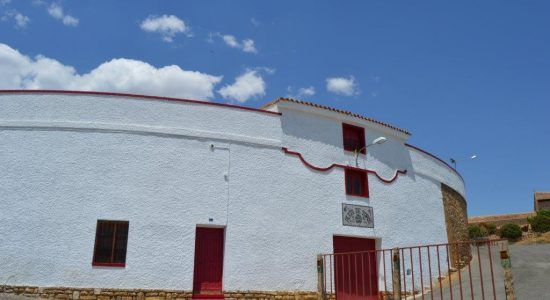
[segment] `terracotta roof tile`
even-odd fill
[[[550,199],[550,192],[535,192],[534,195],[535,199],[538,200],[543,200]]]
[[[265,109],[268,107],[276,104],[283,101],[301,104],[323,109],[354,117],[361,119],[381,125],[403,133],[407,135],[412,135],[408,131],[394,126],[387,123],[383,122],[370,118],[348,111],[334,108],[314,103],[300,100],[291,98],[280,97],[262,106],[261,109]]]

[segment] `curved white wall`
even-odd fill
[[[398,168],[409,171],[391,183],[385,183],[369,174],[370,194],[369,199],[346,196],[343,170],[337,167],[326,172],[315,171],[305,166],[297,156],[283,153],[281,146],[300,153],[313,165],[325,167],[333,163],[355,165],[353,155],[342,150],[341,123],[351,121],[317,115],[311,112],[280,108],[282,115],[202,104],[104,96],[103,95],[25,94],[0,94],[0,192],[0,282],[21,285],[177,289],[190,290],[192,286],[195,226],[225,226],[224,290],[316,290],[315,254],[332,252],[332,235],[342,235],[377,238],[381,248],[443,242],[447,241],[440,182],[444,182],[464,194],[463,182],[442,163],[423,153],[405,146],[403,137],[379,128],[366,128],[367,142],[381,135],[387,136],[390,140],[379,147],[370,147],[366,159],[361,157],[360,166],[376,171],[390,179]],[[98,219],[129,220],[128,254],[125,269],[91,267],[96,223]],[[375,228],[342,227],[341,203],[368,205],[374,208]]]

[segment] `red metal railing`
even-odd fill
[[[500,266],[498,250],[502,250],[505,240],[493,240],[470,241],[442,244],[425,245],[390,249],[383,249],[360,252],[325,254],[321,255],[322,263],[321,274],[324,299],[350,300],[361,299],[435,299],[504,299],[504,289],[503,272]]]

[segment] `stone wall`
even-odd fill
[[[452,243],[469,240],[468,231],[467,203],[463,197],[457,192],[445,184],[441,184],[441,188],[444,208],[447,234],[449,243]],[[450,248],[452,261],[451,262],[451,266],[455,268],[469,261],[471,256],[469,243],[462,245],[451,245]]]
[[[58,287],[41,287],[0,285],[0,293],[32,297],[36,297],[42,299],[69,300],[173,300],[192,300],[192,291],[170,290],[125,289],[76,288]],[[318,300],[318,292],[267,291],[234,291],[232,292],[224,292],[225,300],[239,300],[243,299],[252,300]]]
[[[524,213],[504,214],[500,215],[480,216],[470,217],[467,222],[471,225],[479,225],[483,223],[490,223],[495,225],[499,227],[504,224],[509,223],[514,223],[523,226],[528,225],[528,218],[534,216],[535,214],[533,211],[528,213]]]

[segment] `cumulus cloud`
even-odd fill
[[[211,99],[214,95],[214,87],[221,81],[222,77],[194,71],[182,70],[178,65],[173,65],[157,68],[143,61],[122,58],[114,59],[103,63],[88,73],[80,74],[71,66],[65,65],[58,61],[41,55],[31,58],[8,46],[0,43],[0,89],[57,89],[103,91],[108,92],[122,92],[159,95],[163,96],[199,99]]]
[[[327,90],[336,94],[347,96],[352,96],[358,94],[357,85],[353,76],[348,77],[350,78],[338,77],[326,78],[326,86]]]
[[[219,35],[228,47],[239,49],[248,53],[256,53],[258,52],[252,39],[245,39],[240,42],[238,40],[235,36],[227,34],[225,35],[218,34],[218,37]]]
[[[64,25],[69,26],[77,26],[79,23],[79,19],[70,15],[64,13],[63,8],[60,4],[56,3],[51,3],[47,8],[49,15],[58,20],[62,22]]]
[[[296,93],[295,93],[293,88],[290,85],[287,89],[288,94],[287,96],[291,98],[306,98],[315,95],[316,91],[314,87],[312,86],[299,88]]]
[[[253,53],[257,53],[257,49],[255,48],[254,41],[251,39],[246,39],[242,41],[242,49],[244,52]]]
[[[65,15],[62,20],[63,24],[69,26],[77,26],[79,22],[79,19],[76,18],[69,15]]]
[[[249,69],[235,79],[234,83],[225,86],[218,90],[218,92],[223,98],[231,100],[235,100],[241,103],[245,102],[256,97],[263,96],[265,95],[266,84],[264,80],[258,70],[253,70]]]
[[[227,45],[230,47],[235,48],[239,48],[240,46],[239,42],[237,40],[234,36],[230,35],[223,35],[222,38],[226,44]]]
[[[184,21],[173,15],[163,15],[161,16],[150,16],[141,22],[140,27],[143,31],[157,33],[161,34],[163,41],[168,42],[172,42],[176,34],[182,33],[188,36],[192,36],[191,29]]]
[[[20,13],[16,13],[14,17],[14,18],[16,22],[16,26],[20,28],[25,28],[30,20],[27,16],[23,15]]]
[[[2,21],[8,21],[13,20],[16,28],[21,29],[26,28],[30,20],[28,17],[14,10],[13,10],[6,12],[1,18]]]
[[[312,86],[305,88],[300,88],[298,91],[298,95],[305,96],[313,96],[315,93],[315,88]]]

